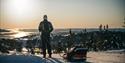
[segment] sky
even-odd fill
[[[52,24],[54,27],[55,28],[97,28],[101,23],[103,26],[108,24],[110,28],[120,28],[123,24],[125,13],[125,0],[0,0],[0,28],[38,28],[39,24],[43,19],[43,15],[48,15],[48,19]]]

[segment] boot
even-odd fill
[[[51,54],[49,54],[49,58],[52,58]]]
[[[46,58],[46,54],[43,54],[43,58]]]

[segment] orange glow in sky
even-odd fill
[[[123,19],[125,15],[124,16],[125,10],[124,6],[125,6],[124,0],[0,0],[0,28],[38,28],[39,23],[43,20],[43,15],[46,14],[48,15],[48,20],[51,21],[55,29],[56,28],[96,28],[101,24],[105,25],[108,24],[109,24],[110,27],[114,28],[118,28],[122,26]]]

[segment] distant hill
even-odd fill
[[[2,29],[0,29],[0,32],[10,32],[10,30]]]
[[[36,29],[19,29],[19,31],[28,32],[38,32],[38,30]]]
[[[19,29],[19,31],[28,32],[38,32],[38,29]],[[54,29],[53,32],[69,32],[69,28],[65,28],[67,29]],[[81,32],[85,30],[85,28],[72,28],[70,29],[74,32]],[[125,32],[125,29],[123,28],[109,28],[110,31],[120,31]],[[99,31],[99,29],[97,28],[86,28],[87,33],[88,32]]]

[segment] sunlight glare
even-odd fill
[[[29,9],[30,11],[30,5],[31,5],[29,0],[12,0],[13,2],[12,1],[13,5],[13,6],[16,12],[20,14],[28,10]]]
[[[13,36],[17,38],[26,36],[28,35],[24,32],[20,32],[16,34]]]
[[[42,0],[6,0],[4,5],[3,5],[5,9],[4,13],[6,10],[8,17],[8,19],[12,21],[17,22],[17,21],[20,22],[25,21],[29,21],[33,19],[34,19],[39,16],[41,9],[43,9],[43,2],[40,2],[44,0]]]
[[[10,9],[15,13],[19,15],[24,14],[31,10],[32,5],[33,7],[32,0],[12,0],[8,3],[10,4]]]

